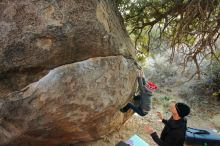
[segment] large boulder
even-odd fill
[[[21,89],[30,83],[36,81],[49,72],[49,69],[62,65],[79,61],[94,57],[117,55],[131,56],[134,53],[131,42],[124,28],[122,21],[113,1],[109,0],[59,0],[51,1],[39,0],[35,1],[25,0],[1,0],[0,3],[0,59],[0,95],[6,95],[12,91]]]
[[[126,119],[126,115],[119,112],[120,107],[131,97],[134,95],[136,84],[136,68],[133,61],[120,56],[111,56],[109,57],[103,57],[95,58],[76,63],[65,65],[52,70],[44,77],[37,82],[31,84],[19,92],[14,92],[5,97],[0,103],[0,126],[0,145],[20,145],[24,146],[53,145],[72,142],[76,142],[94,140],[101,137],[119,127]]]
[[[117,129],[132,114],[121,114],[118,109],[129,100],[133,96],[136,86],[136,68],[134,60],[134,52],[133,47],[113,0],[39,0],[35,1],[27,0],[0,0],[0,97],[0,146],[46,146],[71,143],[77,143],[81,141],[86,141],[95,140]]]

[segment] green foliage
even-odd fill
[[[172,99],[171,98],[170,96],[166,96],[159,98],[162,100],[160,101],[168,102]]]
[[[146,58],[145,55],[141,54],[137,54],[137,58],[138,62],[139,62],[143,64],[144,63]]]
[[[219,97],[220,100],[220,62],[216,60],[214,60],[213,59],[212,64],[210,64],[206,70],[206,76],[207,74],[206,80],[208,84],[207,88],[214,94],[211,95]]]
[[[173,99],[169,96],[164,96],[159,98],[161,103],[162,103],[162,104],[164,108],[168,108],[170,104],[170,100]]]
[[[196,65],[198,75],[200,72],[198,66],[197,56],[202,56],[206,57],[209,53],[215,54],[215,43],[219,36],[220,22],[219,18],[220,16],[220,0],[201,0],[203,1],[195,0],[116,0],[119,10],[123,16],[126,27],[134,43],[138,53],[147,56],[150,50],[159,48],[165,44],[169,44],[168,48],[172,48],[173,53],[184,53],[183,60],[184,66],[190,60],[194,61]],[[143,56],[139,56],[143,61]]]
[[[190,82],[185,83],[184,85],[180,87],[181,91],[180,93],[179,91],[179,95],[184,98],[190,98],[193,96],[207,98],[207,97],[209,98],[213,96],[216,96],[220,101],[220,62],[214,59],[208,58],[210,60],[206,60],[206,66],[204,66],[204,67],[201,80],[193,80]]]
[[[216,97],[220,96],[220,89],[219,87],[218,91],[214,92],[213,95],[214,96],[218,96]]]

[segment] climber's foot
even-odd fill
[[[119,110],[123,113],[127,112],[122,108]]]

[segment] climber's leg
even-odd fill
[[[135,112],[139,114],[141,116],[145,116],[147,113],[142,110],[139,106],[135,106],[134,104],[130,103],[129,102],[126,106],[119,110],[124,113],[125,112],[127,112],[130,108]]]
[[[147,115],[147,112],[145,112],[142,110],[143,109],[138,106],[133,105],[132,107],[131,105],[131,109],[138,114],[138,115],[143,116]]]
[[[133,99],[136,101],[140,100],[140,95],[136,95],[138,96],[134,96]]]
[[[133,104],[129,103],[127,105],[120,109],[120,111],[124,113],[128,111],[131,107],[131,105]]]

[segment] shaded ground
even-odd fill
[[[144,125],[149,124],[151,124],[159,135],[163,127],[163,125],[159,120],[159,119],[156,115],[156,111],[160,111],[163,112],[165,117],[169,118],[170,114],[170,113],[166,112],[167,110],[168,105],[170,100],[184,101],[178,97],[173,93],[167,92],[162,92],[160,93],[155,93],[153,105],[154,105],[152,110],[147,116],[143,117],[141,117],[135,114],[122,126],[120,130],[110,135],[109,135],[102,139],[95,142],[93,142],[85,144],[79,144],[76,146],[113,146],[118,142],[121,140],[126,140],[130,137],[135,134],[139,135],[141,137],[152,146],[157,146],[153,141],[150,136],[146,133],[144,129]],[[212,117],[216,115],[216,114],[220,114],[220,108],[219,104],[214,101],[208,101],[200,99],[192,99],[187,102],[191,107],[191,113],[189,117],[187,118],[188,120],[188,126],[191,127],[203,128],[220,131],[220,128],[213,124],[212,119]],[[174,96],[178,98],[170,98]]]

